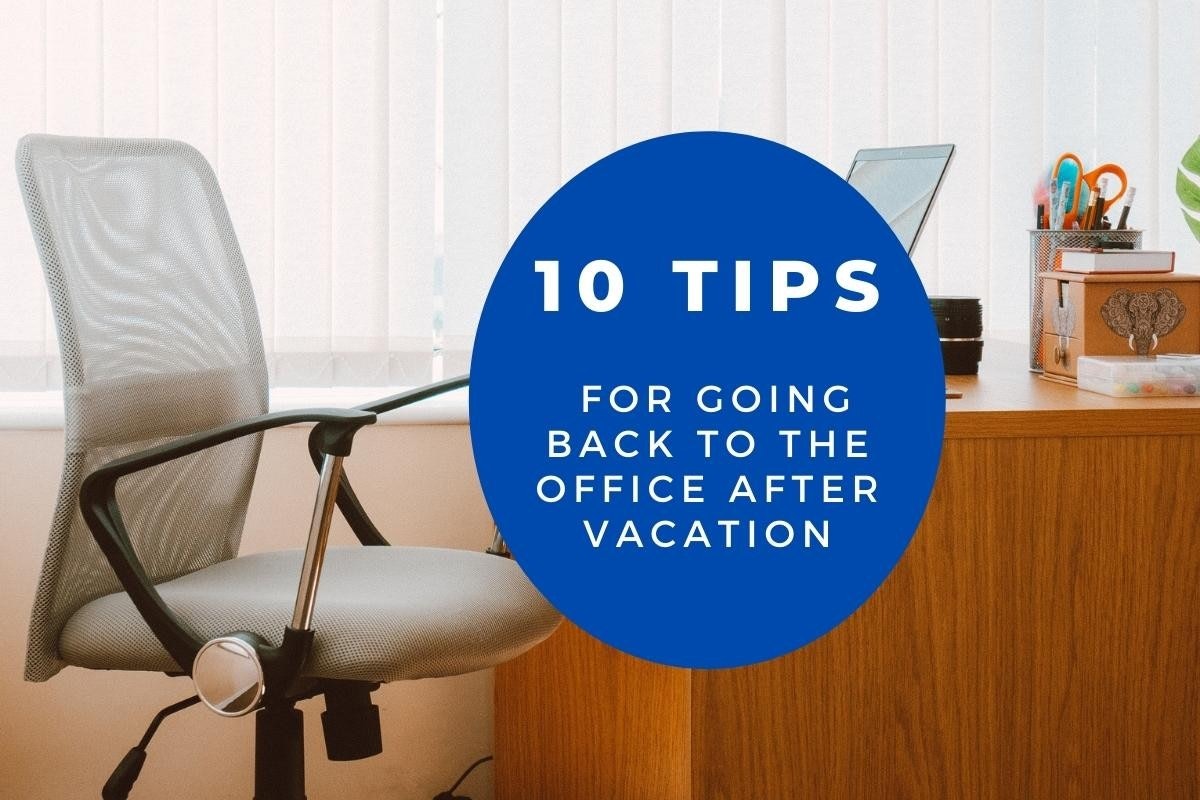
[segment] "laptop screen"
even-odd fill
[[[930,146],[864,149],[857,152],[846,180],[884,217],[908,253],[912,253],[954,151],[954,145],[934,145]]]

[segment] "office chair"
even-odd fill
[[[69,664],[90,669],[159,671],[191,678],[197,696],[163,709],[103,789],[103,798],[126,797],[145,759],[145,745],[164,716],[198,701],[226,717],[256,713],[255,797],[259,800],[299,800],[305,796],[300,700],[323,695],[326,750],[332,760],[353,760],[381,752],[379,717],[370,693],[384,682],[461,674],[492,666],[520,654],[548,636],[561,620],[513,562],[489,553],[419,547],[391,547],[364,511],[342,468],[357,431],[385,412],[467,384],[465,376],[352,408],[267,413],[267,367],[251,283],[218,185],[208,162],[193,148],[177,141],[29,136],[20,140],[16,160],[20,184],[52,300],[63,364],[66,448],[61,485],[30,625],[25,679],[44,682]],[[314,423],[308,445],[318,472],[315,506],[304,550],[237,555],[264,430],[296,423]],[[364,547],[326,547],[335,503]]]

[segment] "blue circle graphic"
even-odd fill
[[[940,457],[945,412],[940,347],[926,296],[908,256],[883,219],[841,178],[794,149],[750,136],[713,132],[670,135],[633,145],[604,158],[567,183],[540,209],[513,244],[491,287],[478,329],[471,369],[470,418],[475,459],[488,505],[519,563],[540,591],[569,619],[604,642],[647,660],[685,667],[734,667],[773,658],[811,642],[842,622],[880,586],[903,553],[924,511]]]

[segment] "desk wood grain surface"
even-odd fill
[[[568,624],[540,647],[496,671],[497,800],[738,800],[754,798],[954,798],[1078,800],[1200,797],[1200,400],[1118,400],[1040,381],[1021,367],[1022,348],[988,344],[981,376],[949,380],[965,397],[948,402],[946,445],[932,500],[911,546],[885,584],[855,615],[825,637],[785,657],[741,670],[689,671],[653,665],[610,649]]]

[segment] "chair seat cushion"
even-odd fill
[[[313,623],[315,643],[304,671],[308,676],[381,682],[461,674],[492,666],[522,653],[551,634],[561,619],[512,560],[482,553],[449,549],[410,547],[329,548],[317,595]],[[302,551],[281,551],[238,557],[158,585],[158,591],[175,614],[205,640],[236,631],[251,631],[277,644],[291,618],[303,555]],[[156,671],[180,670],[140,617],[128,595],[123,592],[100,597],[84,606],[69,619],[60,635],[59,648],[64,661],[85,668]]]

